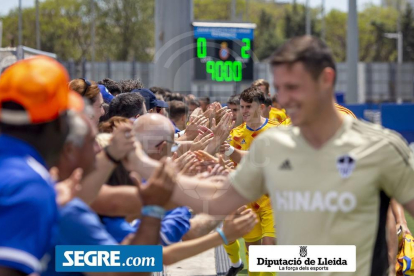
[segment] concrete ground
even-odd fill
[[[179,276],[183,275],[194,276],[211,276],[216,275],[216,268],[214,248],[188,259],[186,259],[170,266],[164,267],[164,275],[173,276]]]

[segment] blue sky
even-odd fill
[[[334,8],[344,11],[347,11],[348,7],[348,0],[325,0],[326,10],[328,11]],[[18,0],[2,0],[0,7],[0,15],[4,15],[8,13],[12,9],[18,7]],[[381,0],[357,0],[358,4],[358,8],[361,9],[367,4],[372,3],[378,5],[381,3]],[[35,0],[22,0],[23,7],[29,7],[34,6]],[[310,0],[311,7],[317,6],[322,4],[322,0]],[[297,0],[298,3],[306,3],[306,0]],[[281,0],[281,2],[285,2],[289,0]],[[292,0],[289,1],[293,2]]]

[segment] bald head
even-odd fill
[[[171,153],[171,147],[174,140],[174,127],[170,120],[166,117],[162,115],[155,113],[149,113],[139,117],[134,123],[134,127],[133,127],[136,139],[142,144],[143,149],[150,157],[158,160],[165,156],[169,156]]]

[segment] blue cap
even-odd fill
[[[100,90],[100,92],[102,95],[103,99],[105,103],[110,103],[114,97],[107,89],[104,85],[99,84],[98,86]]]
[[[130,92],[136,92],[142,95],[145,99],[145,103],[147,110],[149,110],[155,107],[168,108],[168,104],[166,102],[159,100],[157,100],[155,95],[148,89],[135,89]]]

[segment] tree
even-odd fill
[[[404,14],[402,18],[401,27],[402,32],[403,36],[403,57],[404,61],[409,62],[413,62],[414,60],[414,14],[413,10],[411,6],[407,4],[407,6]]]
[[[346,35],[347,17],[347,13],[336,10],[331,10],[326,16],[325,20],[326,22],[326,44],[330,47],[337,62],[342,62],[346,60]]]
[[[99,55],[117,60],[131,60],[135,59],[141,61],[147,62],[152,60],[153,56],[150,51],[154,48],[154,1],[142,0],[100,0],[100,14],[97,27],[97,34],[102,42],[97,49]]]
[[[292,9],[287,9],[285,15],[285,27],[284,32],[285,38],[291,38],[295,36],[306,35],[306,7],[301,4],[297,4],[295,0],[291,8]],[[316,30],[316,14],[318,13],[317,9],[311,9],[311,33],[315,36],[319,36],[319,31]]]
[[[96,60],[105,60],[109,58],[113,60],[130,60],[151,61],[153,56],[151,50],[154,46],[154,22],[153,18],[154,12],[154,1],[138,0],[101,0],[95,2],[95,9],[96,37],[95,41],[96,49]],[[73,59],[79,61],[84,58],[90,60],[91,30],[91,8],[89,0],[47,0],[40,3],[40,18],[42,50],[56,53],[61,60]],[[18,10],[13,10],[6,16],[2,18],[4,25],[3,44],[10,46],[17,46]],[[35,48],[35,8],[25,8],[23,12],[23,45]]]
[[[257,28],[255,32],[256,36],[255,41],[255,48],[256,46],[255,54],[259,60],[261,60],[270,56],[283,42],[283,40],[279,38],[276,32],[276,24],[272,16],[265,10],[261,10],[259,23]]]

